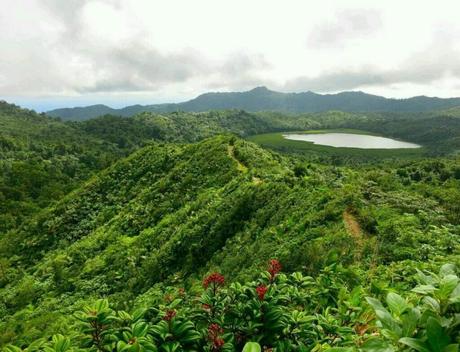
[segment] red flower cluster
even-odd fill
[[[168,303],[171,303],[173,300],[174,299],[172,295],[171,294],[167,294],[164,296],[164,300]]]
[[[164,316],[163,315],[163,320],[167,321],[171,321],[176,315],[176,311],[174,310],[168,310]]]
[[[273,280],[277,274],[281,271],[282,267],[279,261],[275,259],[271,259],[269,262],[269,266],[268,271],[270,274],[270,281],[274,281]]]
[[[225,280],[224,276],[219,273],[215,272],[206,277],[203,281],[203,285],[206,290],[210,284],[213,284],[214,286],[215,287],[224,285]]]
[[[212,345],[212,351],[220,351],[225,342],[224,341],[220,336],[224,331],[223,330],[218,324],[214,323],[208,327],[208,338]]]
[[[264,300],[265,294],[266,294],[268,290],[267,286],[263,285],[260,285],[256,288],[256,292],[260,301]]]

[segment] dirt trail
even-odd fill
[[[227,151],[228,149],[228,154],[230,158],[234,160],[237,164],[237,169],[243,173],[247,173],[248,172],[248,168],[236,158],[234,151],[234,147],[233,145],[229,145]],[[252,182],[256,185],[258,185],[262,183],[264,181],[258,177],[254,176],[252,178]]]
[[[242,172],[245,173],[248,171],[248,168],[239,161],[235,156],[234,151],[234,147],[233,145],[229,145],[228,148],[228,154],[237,164],[237,169]]]
[[[357,255],[359,259],[361,256],[364,245],[364,241],[363,234],[362,230],[359,224],[354,215],[347,210],[346,209],[343,213],[343,219],[345,226],[345,227],[355,241],[356,246],[357,250]]]

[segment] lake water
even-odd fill
[[[317,134],[284,134],[283,137],[290,140],[312,142],[315,144],[336,147],[342,147],[366,149],[390,149],[413,148],[419,148],[420,145],[377,136],[346,133],[319,133]]]

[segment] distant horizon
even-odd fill
[[[38,111],[47,111],[64,107],[82,107],[99,103],[116,108],[137,104],[156,104],[187,101],[204,92],[245,91],[253,87],[266,86],[281,92],[303,92],[308,90],[325,94],[357,90],[384,97],[399,99],[422,95],[443,98],[460,96],[460,26],[457,16],[460,8],[459,0],[445,0],[440,7],[439,2],[399,1],[394,0],[371,2],[364,0],[314,2],[299,0],[285,2],[256,0],[250,1],[236,0],[185,2],[180,0],[158,1],[139,0],[133,1],[105,0],[42,1],[12,1],[0,16],[0,43],[2,50],[0,61],[0,97]]]
[[[92,106],[101,105],[114,109],[119,109],[130,106],[137,105],[141,105],[180,104],[195,99],[204,94],[211,93],[243,93],[251,91],[258,88],[265,88],[270,91],[288,94],[292,93],[299,94],[310,92],[319,95],[335,95],[343,93],[363,93],[367,95],[371,95],[381,97],[386,99],[403,100],[419,97],[435,98],[444,99],[460,98],[460,96],[433,96],[426,94],[420,94],[401,97],[380,95],[368,92],[360,89],[354,90],[346,90],[334,92],[316,92],[312,90],[298,91],[281,91],[262,85],[248,89],[235,91],[225,90],[214,90],[206,91],[190,97],[186,97],[159,101],[154,99],[144,98],[137,99],[126,97],[103,97],[99,98],[93,97],[91,98],[79,96],[73,97],[36,97],[32,98],[22,97],[4,97],[0,96],[0,101],[5,101],[8,103],[14,104],[24,108],[30,109],[40,113],[54,110],[67,108],[71,109],[76,108],[83,108]],[[79,101],[78,105],[72,105]]]

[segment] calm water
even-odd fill
[[[361,148],[362,149],[389,149],[412,148],[419,148],[421,145],[396,140],[388,138],[375,136],[346,133],[319,133],[317,134],[284,134],[283,137],[290,140],[312,142],[315,144],[336,147]]]

